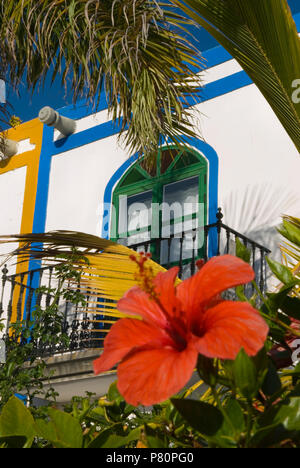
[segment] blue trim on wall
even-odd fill
[[[15,393],[14,396],[16,397],[24,403],[25,406],[27,402],[27,397],[28,396],[24,395],[18,393]]]
[[[206,69],[208,69],[233,59],[233,58],[226,49],[225,50],[222,46],[218,46],[201,53],[205,62],[203,63],[206,65]]]
[[[126,160],[118,169],[113,175],[106,186],[103,199],[104,209],[102,227],[102,231],[101,238],[109,239],[111,211],[112,197],[114,187],[123,175],[137,159],[138,157],[137,153]]]
[[[72,118],[79,119],[83,118],[100,111],[107,109],[107,101],[105,93],[103,93],[100,98],[98,105],[96,106],[92,103],[88,103],[83,100],[79,102],[75,105],[66,106],[58,109],[60,114],[66,117]]]
[[[204,102],[226,94],[250,85],[254,83],[244,71],[240,71],[231,75],[218,80],[207,84],[203,89],[203,93],[202,97],[201,102]]]
[[[37,189],[36,197],[35,210],[33,224],[33,228],[32,232],[37,233],[44,232],[46,216],[45,206],[47,206],[48,198],[49,180],[51,164],[51,159],[52,155],[50,142],[52,141],[53,137],[53,128],[43,125],[43,137],[40,158]]]
[[[189,107],[197,105],[237,90],[250,85],[254,83],[244,71],[241,71],[225,77],[210,83],[204,86],[199,92],[192,97],[188,97],[184,103],[186,107]]]
[[[105,138],[115,135],[119,133],[121,129],[121,121],[119,125],[112,121],[104,123],[75,134],[68,137],[62,138],[54,142],[52,141],[51,149],[51,153],[53,156],[79,147],[99,140]]]
[[[294,14],[294,16],[293,16],[298,32],[300,32],[300,13],[296,13],[298,14]]]
[[[208,161],[209,171],[209,189],[208,198],[209,202],[208,221],[209,224],[213,224],[217,221],[216,216],[218,205],[218,175],[219,167],[218,156],[215,150],[208,144],[201,140],[194,138],[181,137],[187,144],[195,148],[206,157]],[[120,167],[113,175],[110,179],[106,187],[103,200],[104,208],[102,228],[101,238],[109,239],[109,233],[110,220],[113,192],[115,186],[120,179],[129,168],[137,159],[137,154],[135,154],[124,163]],[[215,256],[217,252],[217,234],[216,230],[210,230],[208,241],[208,253],[209,257]]]

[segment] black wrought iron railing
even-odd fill
[[[179,278],[184,279],[194,274],[196,270],[196,261],[202,258],[205,263],[212,256],[217,256],[225,254],[236,254],[237,239],[246,247],[250,255],[250,263],[255,272],[257,284],[262,292],[265,292],[267,285],[267,269],[266,256],[272,252],[269,249],[226,225],[222,221],[223,215],[220,208],[216,216],[217,220],[215,223],[180,232],[176,234],[172,234],[167,238],[149,239],[130,245],[125,242],[125,245],[136,251],[150,252],[154,260],[158,262],[167,269],[175,265],[179,266]],[[248,295],[253,292],[252,286],[248,291]]]
[[[61,284],[56,274],[56,265],[38,268],[23,272],[10,275],[6,265],[2,270],[0,302],[0,317],[6,321],[4,336],[10,336],[12,323],[21,322],[25,329],[30,322],[34,321],[34,312],[39,308],[42,312],[55,302],[60,320],[60,327],[55,329],[55,333],[65,338],[60,340],[53,340],[41,339],[36,343],[36,347],[33,351],[38,356],[46,356],[64,352],[90,348],[102,348],[105,332],[100,314],[91,315],[88,311],[88,305],[99,298],[92,298],[92,291],[86,295],[86,307],[66,300],[62,294],[57,294],[58,289],[66,291],[71,284]],[[52,324],[46,321],[44,327],[51,327],[47,330],[51,333]],[[106,324],[110,325],[114,320],[105,320]]]
[[[236,254],[236,243],[238,238],[250,252],[250,262],[256,274],[256,281],[261,291],[265,292],[267,285],[267,273],[266,256],[271,252],[267,248],[226,225],[222,221],[223,216],[219,208],[215,223],[187,231],[182,232],[180,236],[172,234],[167,238],[145,240],[127,247],[137,251],[151,252],[153,259],[166,268],[179,265],[179,278],[184,279],[195,273],[197,260],[201,259],[205,262],[213,255]],[[58,285],[55,270],[55,265],[24,272],[9,275],[9,270],[5,266],[2,272],[0,299],[0,318],[6,318],[6,333],[8,333],[11,322],[23,320],[27,321],[31,320],[33,311],[38,307],[47,308],[54,299],[53,294]],[[91,348],[102,348],[104,339],[108,330],[115,319],[101,314],[101,303],[106,302],[90,290],[86,299],[88,304],[86,308],[59,297],[57,301],[58,308],[61,314],[61,327],[60,332],[68,337],[68,345],[56,344],[44,340],[39,343],[36,351],[36,355],[50,355],[63,352]],[[252,285],[248,285],[244,292],[249,297],[253,295],[254,290]],[[233,291],[229,292],[229,298],[236,293]],[[99,310],[99,314],[90,310]],[[96,305],[91,308],[91,303]]]

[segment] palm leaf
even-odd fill
[[[0,0],[0,37],[5,58],[9,66],[9,77],[11,84],[18,84],[24,73],[29,86],[34,89],[50,73],[53,79],[61,72],[63,85],[70,84],[74,99],[83,96],[95,102],[95,110],[102,91],[106,93],[109,110],[114,121],[120,125],[121,133],[130,154],[137,152],[151,154],[156,151],[162,135],[177,143],[182,142],[181,135],[195,135],[189,116],[191,111],[184,105],[187,98],[199,90],[200,82],[192,67],[201,68],[201,59],[199,53],[189,42],[185,26],[189,21],[170,9],[164,8],[164,3],[141,0],[90,0],[86,1],[80,0]]]
[[[278,228],[278,232],[284,237],[285,241],[280,247],[282,254],[283,259],[285,263],[290,269],[294,276],[300,281],[300,218],[295,217],[286,215],[283,219],[282,225]],[[300,297],[300,288],[298,284],[292,291]]]
[[[111,324],[117,318],[126,316],[117,310],[117,302],[124,294],[129,289],[137,283],[135,276],[137,272],[137,264],[131,260],[130,256],[139,254],[124,246],[108,240],[84,233],[69,231],[56,231],[40,234],[27,234],[0,236],[0,244],[17,242],[21,244],[9,255],[9,259],[13,260],[19,265],[27,265],[29,260],[42,261],[42,266],[62,264],[72,258],[73,267],[81,272],[80,285],[76,280],[69,282],[68,288],[75,289],[85,296],[87,304],[84,309],[90,316],[90,321],[95,322],[95,316],[101,314],[101,324]],[[149,265],[152,269],[154,275],[165,269],[149,258]],[[74,261],[74,249],[81,254]],[[2,263],[8,262],[7,256]],[[108,326],[102,331],[108,331]]]
[[[170,0],[174,5],[180,7],[200,25],[206,29],[239,63],[257,86],[267,100],[299,151],[300,151],[300,105],[293,101],[293,82],[300,77],[300,41],[292,15],[286,0],[184,0]]]

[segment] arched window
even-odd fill
[[[191,258],[202,258],[203,251],[203,227],[207,222],[207,179],[208,165],[206,159],[197,151],[190,149],[183,150],[172,146],[160,148],[156,165],[149,167],[144,159],[138,159],[125,173],[115,188],[113,196],[113,203],[115,210],[115,215],[112,220],[112,226],[113,239],[137,250],[151,252],[153,259],[168,268],[179,263],[183,270]]]

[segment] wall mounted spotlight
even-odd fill
[[[76,128],[76,121],[66,117],[61,116],[57,111],[48,106],[41,108],[39,115],[39,119],[42,123],[55,128],[62,134],[65,136],[67,136],[75,132]]]

